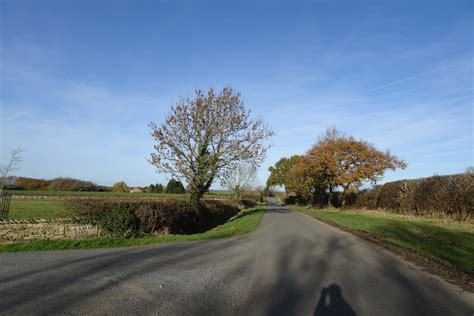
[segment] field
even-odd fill
[[[8,218],[11,219],[41,218],[66,217],[74,215],[73,211],[71,210],[71,206],[70,201],[58,201],[36,200],[12,200],[11,202],[9,214]]]
[[[3,190],[14,195],[27,195],[50,196],[88,196],[111,197],[136,197],[159,198],[175,198],[179,199],[183,198],[187,198],[190,196],[187,194],[155,193],[140,193],[118,192],[94,192],[62,191],[44,191],[22,190]],[[206,194],[205,193],[205,197],[210,198],[219,198],[231,196],[232,194],[227,191],[221,190],[213,190]]]
[[[261,206],[254,208],[245,210],[241,212],[224,224],[201,234],[183,235],[172,235],[150,236],[128,239],[116,237],[111,237],[81,240],[40,240],[27,243],[21,243],[0,245],[0,253],[5,252],[32,251],[46,250],[67,249],[96,248],[102,248],[119,247],[166,243],[172,242],[189,241],[228,237],[241,234],[247,233],[256,229],[261,221],[265,210],[265,206]]]
[[[60,200],[32,200],[27,199],[16,200],[12,199],[8,219],[41,218],[64,217],[74,215],[71,205],[72,201]],[[118,192],[88,192],[66,191],[39,191],[17,190],[4,190],[14,195],[33,196],[56,196],[60,197],[75,196],[82,197],[84,196],[110,198],[114,197],[127,198],[139,198],[176,199],[188,199],[190,195],[186,194],[154,193],[140,193]],[[214,199],[231,198],[232,194],[227,191],[221,190],[213,190],[206,194],[203,198]]]
[[[356,233],[368,233],[394,244],[408,249],[426,257],[433,258],[458,270],[470,274],[474,274],[474,224],[470,222],[460,222],[444,219],[436,219],[386,213],[381,211],[354,211],[324,210],[292,206],[291,208],[318,219],[336,224]]]

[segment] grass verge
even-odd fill
[[[381,212],[326,210],[322,210],[300,207],[290,207],[293,209],[313,217],[346,229],[364,237],[365,233],[414,252],[427,258],[433,259],[471,277],[474,275],[474,233],[472,225],[452,221],[448,222],[439,220],[416,218],[400,215],[385,215]]]
[[[265,207],[256,207],[241,212],[222,225],[203,233],[188,235],[175,235],[147,236],[128,239],[116,237],[106,237],[93,239],[77,240],[40,240],[27,243],[17,243],[0,245],[0,253],[7,252],[34,251],[49,250],[79,249],[94,248],[106,248],[119,247],[136,246],[174,242],[191,241],[228,237],[242,234],[250,232],[256,229],[259,225],[265,211]]]

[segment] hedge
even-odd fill
[[[436,176],[413,180],[404,180],[387,183],[383,185],[377,186],[370,190],[363,191],[358,193],[354,203],[350,207],[359,208],[375,209],[379,208],[396,212],[408,212],[418,214],[426,214],[448,216],[463,220],[466,220],[472,217],[474,213],[474,174],[456,174],[458,175]]]
[[[255,206],[255,202],[251,200],[236,201],[232,200],[203,200],[202,205],[202,211],[199,215],[193,210],[189,202],[184,200],[138,201],[128,201],[124,202],[118,201],[96,200],[78,200],[73,204],[78,214],[82,216],[82,221],[99,226],[102,231],[113,236],[132,237],[144,234],[186,234],[202,232],[224,223],[242,209]]]

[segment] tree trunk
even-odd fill
[[[332,199],[333,188],[330,184],[329,186],[328,200],[328,204],[329,208],[333,208]]]
[[[344,188],[343,186],[343,190],[341,198],[341,206],[343,209],[346,205],[347,199],[347,192],[349,187],[347,186],[345,186]]]
[[[200,215],[202,212],[202,208],[201,199],[203,195],[198,191],[196,192],[191,192],[190,198],[190,202],[191,206],[196,214]]]

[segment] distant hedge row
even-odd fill
[[[417,214],[424,214],[443,215],[465,220],[474,216],[474,174],[456,174],[458,175],[436,176],[413,180],[404,180],[391,182],[375,187],[371,190],[361,192],[357,194],[355,199],[352,199],[351,207],[373,209],[381,208],[389,211],[400,212],[409,212]]]
[[[185,234],[201,232],[224,223],[242,209],[252,207],[257,204],[252,200],[203,200],[203,213],[198,216],[193,210],[189,202],[184,200],[132,201],[128,202],[95,200],[82,200],[74,203],[77,213],[82,216],[84,222],[91,224],[98,225],[102,231],[114,236],[133,237],[144,234]]]

